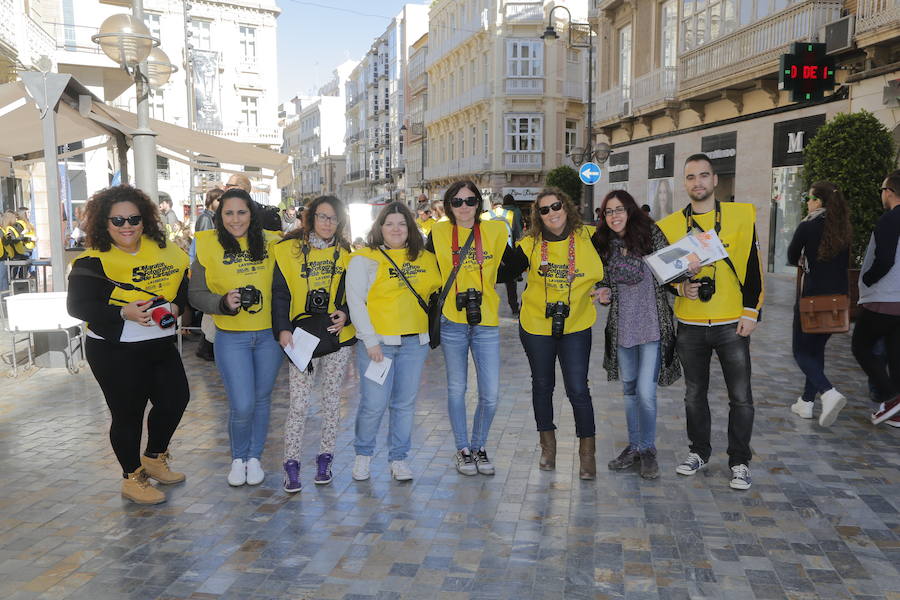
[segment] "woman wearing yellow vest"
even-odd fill
[[[189,399],[189,389],[181,359],[175,344],[175,319],[187,303],[187,255],[176,246],[166,243],[164,232],[160,229],[156,205],[140,190],[125,185],[108,188],[94,195],[86,207],[83,223],[89,249],[73,262],[68,288],[67,307],[71,315],[87,322],[86,358],[103,392],[111,414],[110,441],[123,472],[122,495],[138,504],[155,504],[165,501],[165,495],[147,482],[149,477],[165,485],[184,481],[184,474],[169,470],[169,444]],[[145,408],[149,399],[152,406],[147,418],[147,446],[142,456],[140,450]]]
[[[555,371],[557,359],[561,368],[566,392],[572,406],[579,443],[580,479],[594,479],[596,475],[594,413],[588,382],[589,361],[592,341],[592,326],[596,320],[596,311],[590,293],[603,278],[603,264],[591,240],[594,228],[583,223],[576,206],[564,192],[555,188],[546,188],[539,193],[534,201],[530,227],[518,245],[516,262],[522,270],[528,269],[526,287],[522,297],[519,334],[532,371],[532,403],[542,451],[539,466],[542,470],[554,470],[556,457],[556,440],[552,397],[555,385]]]
[[[457,470],[463,475],[494,475],[494,467],[488,457],[485,447],[499,396],[500,351],[499,330],[499,297],[495,290],[501,265],[513,253],[507,244],[508,231],[505,223],[481,220],[483,201],[478,187],[472,181],[457,181],[448,188],[444,197],[445,210],[448,220],[435,222],[425,248],[434,251],[438,261],[444,286],[457,263],[460,268],[446,299],[441,320],[441,344],[444,353],[448,384],[448,410],[457,450],[455,458]],[[465,401],[469,349],[475,363],[479,397],[473,420],[472,438],[468,437]],[[461,252],[469,242],[469,251]]]
[[[357,363],[360,380],[361,396],[356,418],[355,461],[352,475],[355,480],[368,480],[370,463],[382,417],[386,409],[390,410],[388,435],[390,448],[388,456],[392,477],[400,482],[412,479],[412,474],[405,461],[409,451],[415,404],[422,370],[429,350],[428,317],[418,298],[425,302],[442,283],[435,256],[424,249],[424,241],[419,234],[411,211],[400,202],[393,202],[383,209],[370,230],[366,247],[351,255],[347,276],[347,298],[357,337],[363,342],[357,345]],[[391,362],[385,381],[379,384],[364,376],[371,363],[382,363],[387,357]]]
[[[272,247],[279,237],[263,230],[259,210],[248,193],[238,188],[232,188],[221,196],[215,219],[216,229],[198,232],[196,240],[196,258],[192,265],[189,292],[191,304],[199,310],[212,316],[216,326],[216,349],[215,358],[229,401],[229,432],[232,460],[227,480],[230,486],[259,485],[265,477],[260,461],[268,432],[272,388],[283,360],[283,353],[271,332],[271,289],[274,267]]]
[[[301,445],[313,390],[313,370],[322,372],[322,382],[316,390],[322,400],[322,430],[314,482],[320,486],[332,481],[331,464],[333,460],[340,405],[340,391],[352,353],[352,346],[356,341],[354,328],[349,323],[349,310],[346,304],[344,276],[349,258],[349,245],[344,238],[347,215],[343,203],[334,196],[322,196],[313,200],[304,212],[304,228],[291,231],[275,248],[276,268],[273,283],[273,329],[282,347],[291,346],[293,329],[304,319],[327,314],[331,322],[327,332],[338,338],[335,342],[336,350],[313,359],[309,369],[301,372],[290,362],[290,407],[284,434],[284,490],[292,494],[301,490],[299,475]]]
[[[7,261],[15,258],[15,240],[16,233],[13,227],[16,221],[16,214],[10,211],[6,211],[0,214],[0,292],[5,291],[9,289],[9,277]]]

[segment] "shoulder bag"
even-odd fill
[[[845,333],[849,331],[849,294],[834,294],[811,296],[801,296],[803,287],[803,281],[806,270],[803,266],[799,266],[798,301],[801,331],[808,334],[820,334]],[[801,256],[800,264],[805,265],[805,256]]]

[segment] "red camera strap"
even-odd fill
[[[573,232],[569,234],[568,243],[568,251],[567,280],[570,285],[574,280],[576,271],[575,256],[575,237]],[[547,241],[542,239],[541,246],[541,263],[539,269],[545,277],[549,273],[549,245]]]

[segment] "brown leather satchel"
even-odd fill
[[[802,332],[810,334],[843,333],[849,332],[849,296],[845,294],[799,297],[799,308],[801,327]]]

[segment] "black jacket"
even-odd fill
[[[801,254],[805,254],[809,270],[804,277],[802,296],[811,296],[837,294],[847,294],[849,289],[848,278],[849,259],[850,253],[849,247],[839,252],[833,257],[826,261],[820,261],[817,256],[820,242],[824,231],[825,214],[811,220],[801,222],[794,234],[787,251],[788,264],[798,266]]]

